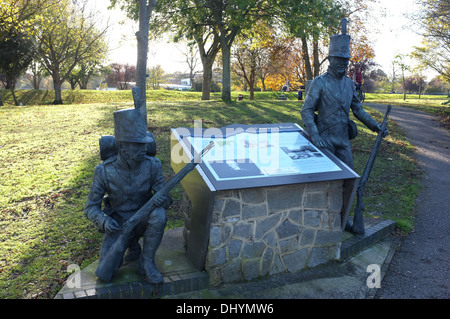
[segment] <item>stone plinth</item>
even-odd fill
[[[343,196],[343,180],[322,182],[221,191],[216,192],[212,213],[205,269],[210,274],[210,285],[215,286],[225,283],[256,279],[254,278],[286,272],[294,272],[331,261],[339,259],[342,236],[341,215]]]
[[[339,259],[343,228],[346,223],[360,177],[327,149],[317,149],[300,126],[294,123],[276,123],[252,125],[233,124],[219,129],[183,128],[171,129],[171,166],[178,173],[210,140],[215,142],[214,149],[204,157],[194,170],[181,181],[186,196],[184,237],[186,245],[186,256],[199,271],[207,270],[210,280],[210,285],[215,286],[225,283],[244,281],[285,272],[295,272]]]

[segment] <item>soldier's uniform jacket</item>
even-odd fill
[[[118,219],[127,220],[136,212],[158,191],[164,186],[164,179],[161,168],[161,161],[157,158],[146,155],[139,168],[132,170],[126,169],[121,166],[117,155],[106,160],[95,168],[93,180],[90,192],[85,207],[85,215],[90,220],[102,231],[108,215],[120,216]],[[113,211],[101,210],[104,194],[108,194],[109,200]],[[170,196],[162,206],[166,209],[170,206],[171,202]]]
[[[348,122],[350,109],[356,118],[366,125],[370,129],[375,131],[377,127],[377,122],[368,114],[364,110],[361,103],[357,97],[356,91],[353,83],[349,78],[345,76],[340,79],[333,74],[333,70],[329,69],[326,73],[314,79],[307,95],[301,111],[302,118],[306,129],[310,135],[319,134],[329,143],[336,147],[340,145],[349,143],[348,132]],[[314,113],[317,113],[317,121],[314,120]]]

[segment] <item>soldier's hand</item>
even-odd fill
[[[153,197],[155,205],[158,207],[161,207],[163,205],[166,198],[166,197],[160,194],[156,193]]]
[[[315,134],[311,136],[311,139],[314,145],[320,148],[326,148],[327,146],[326,142],[321,138],[319,134]]]
[[[104,224],[105,232],[109,234],[112,234],[120,230],[121,228],[119,224],[112,218],[108,216]]]
[[[383,138],[386,137],[389,133],[387,127],[383,132],[382,138],[383,136]],[[378,124],[376,130],[376,132],[380,132],[382,129],[380,124]]]

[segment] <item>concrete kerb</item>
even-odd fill
[[[369,265],[376,264],[383,269],[392,248],[392,238],[389,236],[345,261],[333,262],[293,273],[285,273],[258,279],[252,281],[225,285],[182,294],[165,296],[164,299],[370,299],[377,292],[377,287],[371,287],[367,284],[370,274],[367,270]]]
[[[72,274],[64,286],[55,297],[55,299],[139,299],[160,298],[165,295],[174,295],[206,288],[209,287],[209,277],[207,273],[195,269],[185,256],[184,244],[182,234],[182,228],[166,231],[157,253],[155,262],[157,267],[162,273],[164,280],[163,284],[159,285],[152,285],[142,280],[138,270],[138,265],[137,261],[129,262],[125,262],[114,279],[109,283],[103,282],[96,277],[95,272],[98,265],[98,260],[77,273]]]
[[[96,261],[74,276],[78,276],[77,280],[69,280],[60,292],[56,295],[54,299],[140,299],[163,298],[205,298],[205,291],[207,296],[215,298],[354,298],[373,298],[377,289],[369,289],[365,283],[365,279],[369,275],[365,268],[369,264],[380,263],[382,277],[393,254],[391,233],[395,228],[395,222],[387,220],[365,219],[366,233],[362,235],[355,235],[344,232],[341,248],[341,257],[340,261],[294,273],[281,274],[270,278],[258,278],[252,282],[231,284],[220,287],[211,288],[209,282],[209,275],[205,272],[196,270],[185,257],[183,243],[182,228],[175,229],[167,232],[158,250],[156,262],[164,277],[164,283],[159,286],[152,285],[141,280],[137,267],[137,262],[128,263],[123,265],[116,278],[110,283],[104,283],[95,277]],[[327,292],[323,290],[328,286],[334,288]],[[257,287],[253,293],[251,287]]]
[[[381,269],[380,284],[394,251],[395,241],[391,234],[395,227],[395,222],[368,218],[366,224],[366,235],[355,235],[345,232],[344,241],[352,239],[351,251],[347,253],[348,257],[337,261],[302,270],[294,273],[284,273],[266,277],[247,282],[225,284],[221,286],[175,295],[165,296],[166,299],[296,299],[371,299],[375,294],[378,287],[370,287],[367,280],[371,274],[368,269],[375,265]]]

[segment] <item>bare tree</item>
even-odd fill
[[[198,65],[198,59],[199,51],[195,49],[193,45],[191,44],[187,44],[185,49],[182,53],[185,59],[185,61],[188,66],[189,72],[189,76],[191,85],[193,85],[194,81],[195,74],[197,73],[196,69]]]

